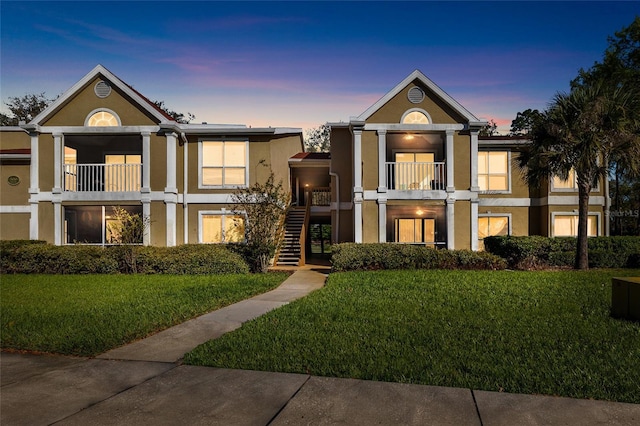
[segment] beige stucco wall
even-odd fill
[[[119,117],[123,126],[152,125],[157,124],[157,120],[153,120],[143,112],[126,97],[113,85],[111,95],[103,99],[97,97],[94,91],[94,86],[100,79],[96,78],[79,92],[72,100],[57,111],[42,124],[48,126],[84,126],[85,121],[90,112],[96,109],[102,108],[109,109],[115,112]]]
[[[152,134],[150,138],[150,185],[152,191],[164,191],[167,180],[167,150],[166,137]],[[177,179],[180,179],[180,175],[177,173]]]
[[[363,190],[375,190],[378,186],[378,137],[375,131],[364,131],[362,137],[362,162],[363,184]]]
[[[471,185],[470,174],[471,156],[470,137],[469,133],[463,134],[456,132],[454,135],[454,184],[456,189],[461,190],[469,190]]]
[[[30,214],[26,213],[2,213],[0,216],[0,240],[5,240],[20,239],[24,240],[29,239],[29,226]]]
[[[27,205],[29,198],[30,174],[30,164],[4,164],[0,166],[0,205],[6,206],[13,205]],[[8,180],[10,176],[17,176],[20,182],[16,185],[9,184]]]
[[[39,162],[38,171],[39,185],[40,191],[51,191],[54,183],[54,140],[52,134],[41,134],[38,138]]]
[[[457,201],[455,204],[454,226],[455,230],[455,237],[454,239],[455,249],[471,249],[471,206],[469,201]]]
[[[417,80],[416,80],[401,91],[370,117],[367,121],[369,123],[399,123],[405,112],[409,109],[420,108],[426,111],[431,117],[433,123],[442,124],[451,124],[464,121],[447,105],[434,95],[424,86]],[[421,103],[415,104],[410,102],[407,97],[408,91],[415,86],[422,88],[426,95],[424,99]]]
[[[164,202],[151,202],[150,207],[150,222],[151,220],[150,229],[151,245],[158,246],[166,246],[166,206]],[[182,208],[178,204],[177,209]]]
[[[331,156],[331,171],[339,175],[340,185],[339,189],[341,201],[346,202],[351,201],[353,186],[353,158],[351,132],[346,128],[332,128],[331,133],[331,146],[330,150]],[[342,228],[344,220],[340,220],[340,225]]]
[[[54,208],[52,202],[40,202],[38,208],[38,226],[39,230],[38,239],[46,241],[52,244],[54,243]]]
[[[368,243],[379,242],[378,227],[378,204],[374,201],[363,201],[363,242]]]

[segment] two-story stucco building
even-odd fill
[[[143,244],[170,246],[189,243],[221,243],[242,240],[240,223],[246,219],[233,211],[231,195],[236,188],[264,181],[272,170],[290,192],[299,215],[289,234],[299,232],[299,222],[330,228],[331,242],[391,242],[429,245],[440,248],[482,250],[482,238],[491,235],[575,235],[577,226],[577,189],[574,176],[564,183],[556,179],[533,189],[525,185],[515,161],[528,140],[508,137],[478,137],[486,121],[479,119],[419,71],[415,71],[359,115],[346,122],[331,123],[331,153],[305,153],[301,129],[221,124],[180,124],[107,69],[98,65],[30,122],[17,127],[3,127],[0,132],[0,239],[40,239],[56,244],[109,244],[113,207],[120,206],[151,219]],[[604,180],[590,196],[589,235],[607,235],[608,183]]]

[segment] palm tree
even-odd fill
[[[592,85],[576,87],[570,92],[556,94],[540,122],[532,131],[532,142],[518,159],[526,181],[533,187],[556,176],[562,179],[567,179],[571,170],[575,170],[579,195],[578,210],[579,217],[575,269],[588,269],[587,223],[590,190],[602,179],[607,179],[612,164],[624,163],[627,170],[637,174],[640,170],[640,128],[637,115],[638,96],[635,88],[613,87],[600,82]]]

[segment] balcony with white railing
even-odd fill
[[[63,187],[65,192],[125,192],[140,191],[142,179],[142,164],[133,163],[129,164],[63,164]]]
[[[415,191],[434,190],[445,190],[446,186],[446,168],[444,162],[432,162],[428,163],[418,162],[385,162],[387,188],[390,190]]]

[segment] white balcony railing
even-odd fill
[[[400,163],[394,162],[385,162],[387,188],[393,190],[444,190],[446,186],[445,178],[446,174],[445,162],[422,163],[418,162],[404,162]]]
[[[113,192],[140,191],[141,187],[141,180],[142,164],[64,164],[63,169],[63,175],[64,179],[63,186],[65,191],[70,192]]]

